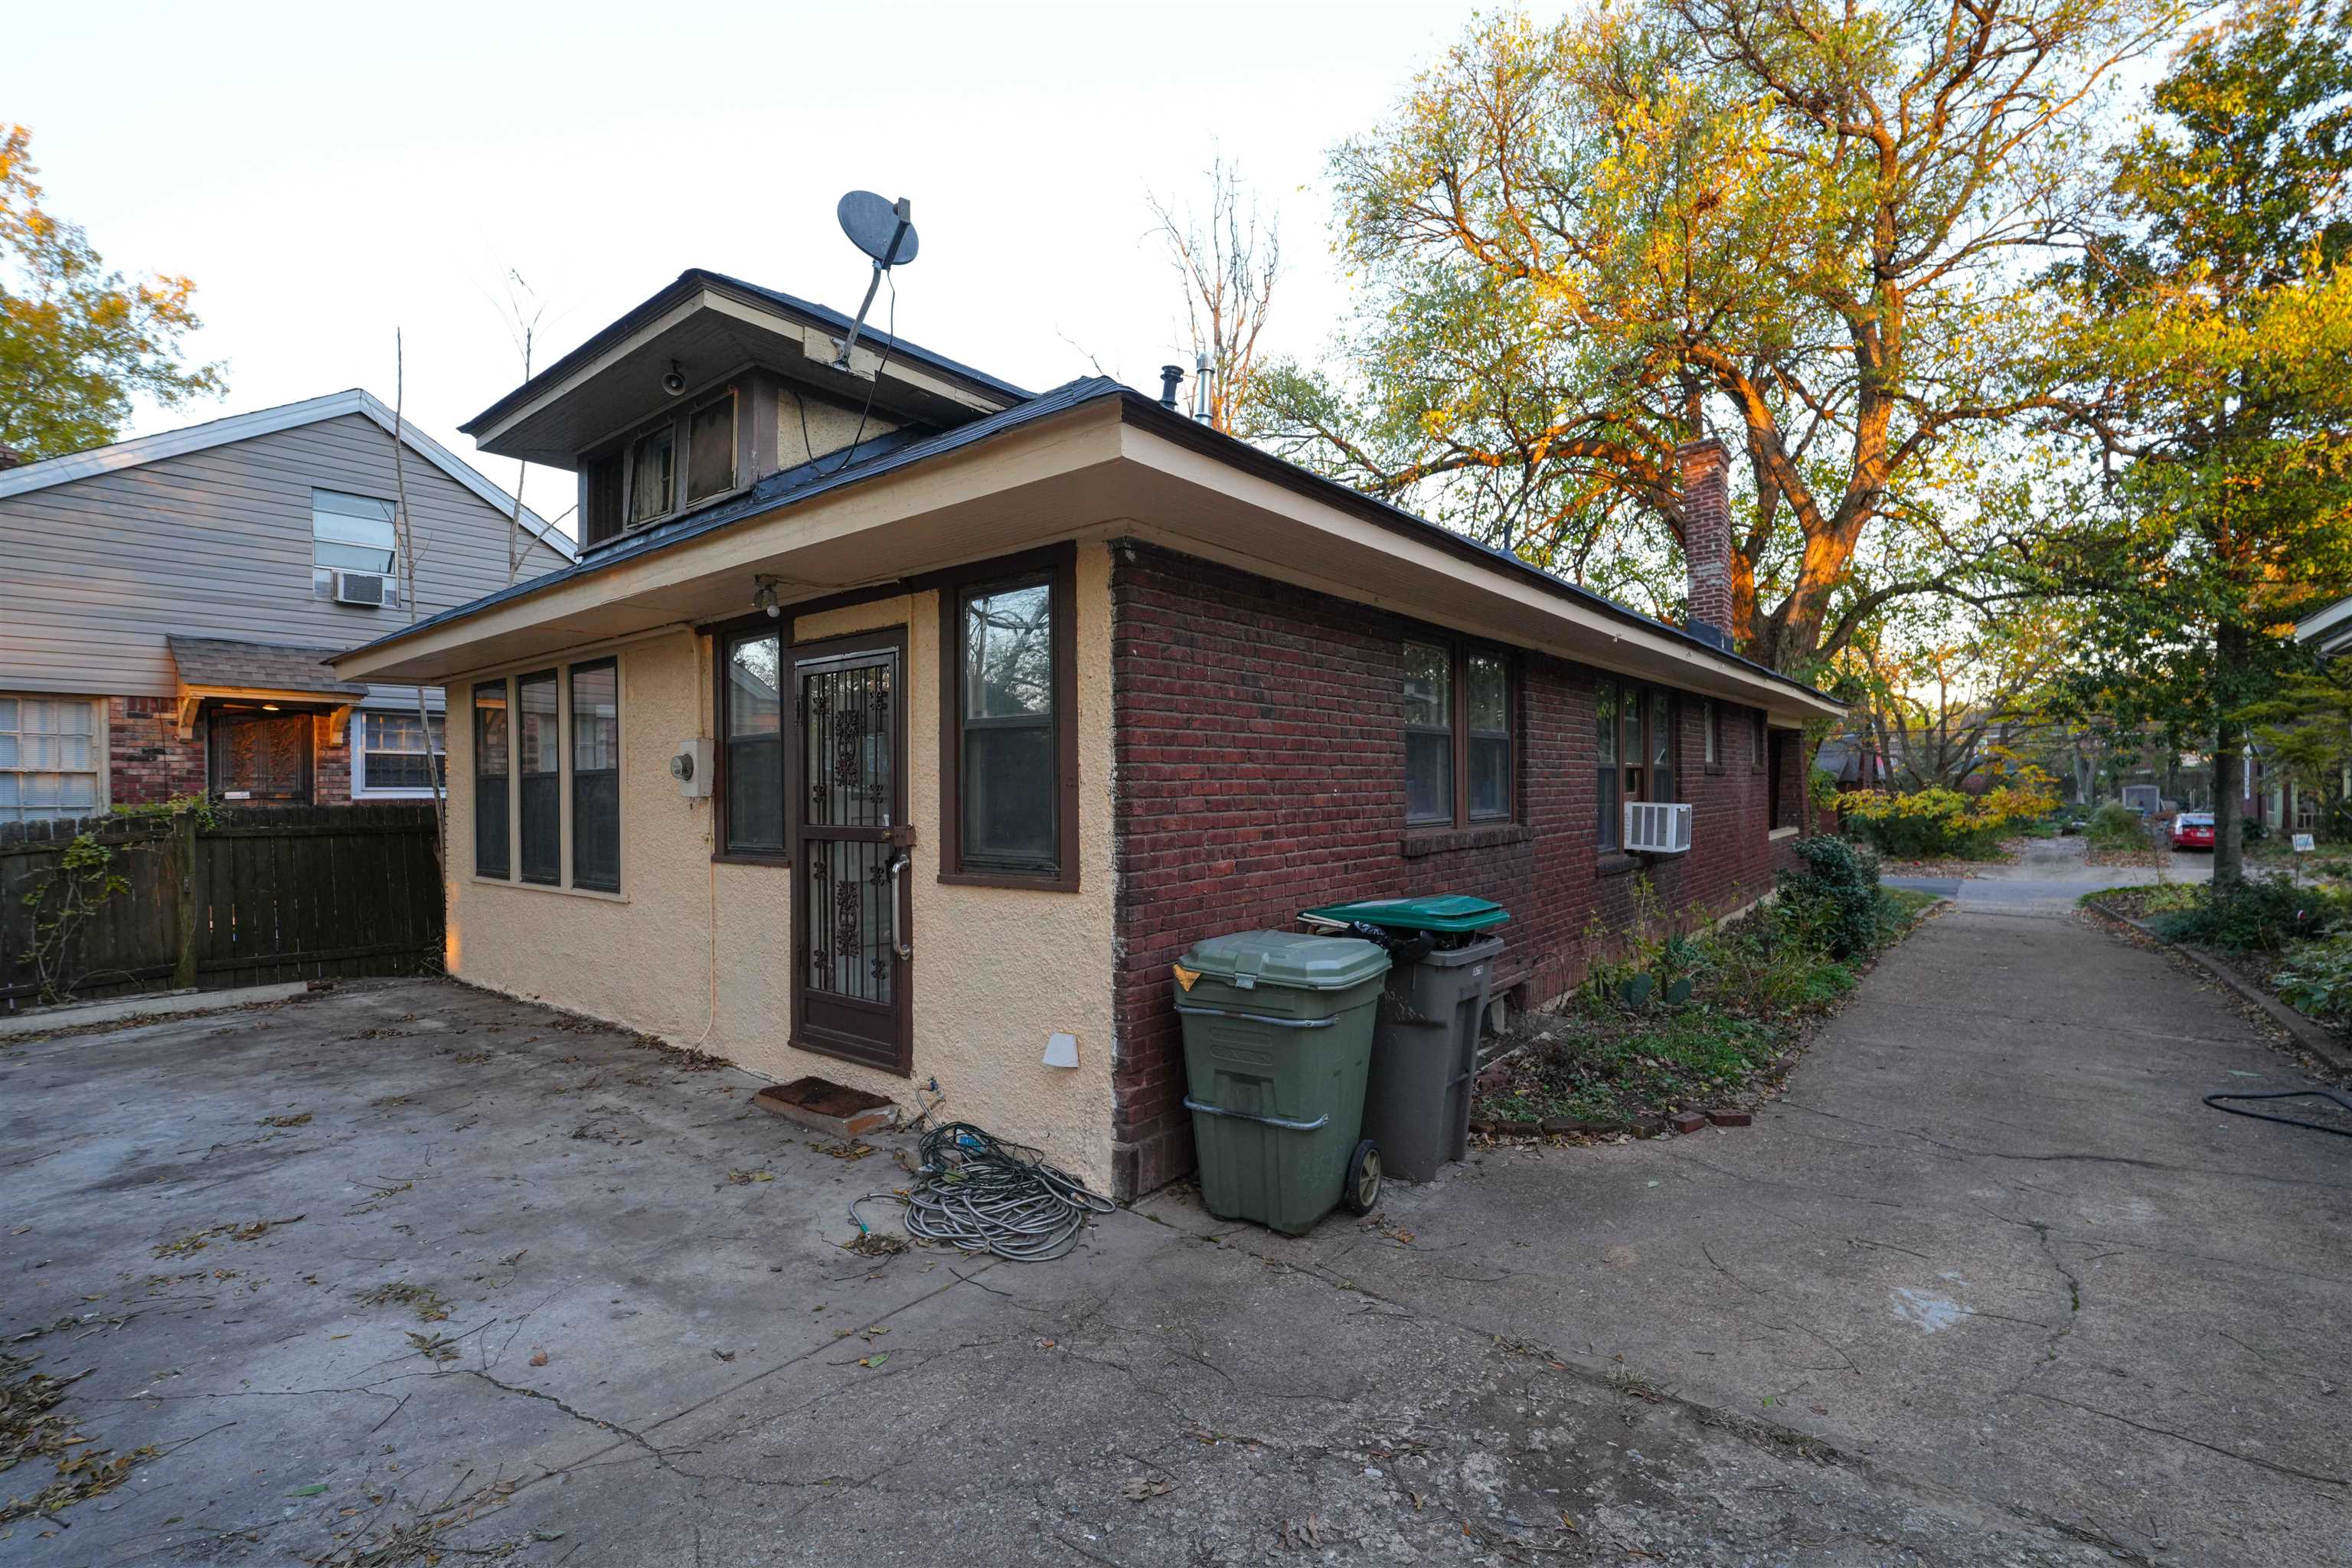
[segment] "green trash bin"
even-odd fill
[[[1368,1074],[1362,1131],[1380,1147],[1385,1173],[1414,1184],[1433,1180],[1443,1163],[1465,1158],[1477,1054],[1496,960],[1506,943],[1490,931],[1510,918],[1503,907],[1467,894],[1328,905],[1301,912],[1308,926],[1328,931],[1357,924],[1378,928],[1400,945],[1425,932],[1435,939],[1420,957],[1396,962],[1385,983]]]
[[[1381,1177],[1379,1152],[1360,1135],[1374,1016],[1391,959],[1377,944],[1358,939],[1262,930],[1222,936],[1198,942],[1175,967],[1175,1002],[1182,1022],[1188,1088],[1203,1201],[1220,1217],[1247,1219],[1289,1234],[1303,1234],[1340,1201],[1363,1213],[1377,1201]]]

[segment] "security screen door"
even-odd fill
[[[794,813],[794,1042],[808,1049],[901,1073],[910,1070],[907,983],[912,935],[906,906],[908,869],[904,766],[903,632],[794,647],[798,805]]]

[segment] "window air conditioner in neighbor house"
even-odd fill
[[[1687,854],[1691,847],[1691,805],[1629,801],[1624,806],[1623,846],[1631,853],[1673,855]]]
[[[334,599],[338,604],[381,608],[387,601],[388,578],[383,574],[339,571],[334,574]]]

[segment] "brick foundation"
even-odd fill
[[[1695,805],[1692,854],[1649,864],[1598,851],[1593,671],[1538,655],[1517,664],[1517,822],[1459,832],[1405,830],[1402,643],[1413,623],[1382,612],[1130,541],[1115,545],[1113,641],[1118,944],[1115,975],[1114,1168],[1118,1194],[1131,1198],[1187,1173],[1193,1163],[1178,1019],[1171,1002],[1170,963],[1202,937],[1252,927],[1292,929],[1298,909],[1342,900],[1443,891],[1473,892],[1507,905],[1514,916],[1496,988],[1529,1005],[1572,986],[1593,952],[1619,945],[1633,911],[1638,871],[1646,870],[1663,912],[1681,924],[1741,907],[1768,892],[1789,842],[1767,837],[1768,775],[1755,765],[1749,710],[1725,705],[1720,763],[1705,765],[1701,704],[1677,705],[1679,795]],[[1801,774],[1782,783],[1799,802]]]

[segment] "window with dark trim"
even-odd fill
[[[516,738],[520,774],[518,789],[520,850],[520,877],[523,881],[551,886],[561,883],[562,754],[557,672],[551,669],[522,676],[516,680]]]
[[[502,679],[478,683],[473,687],[474,785],[474,851],[476,876],[505,879],[510,877],[509,778],[509,774],[508,684]]]
[[[1065,546],[948,580],[942,589],[942,879],[1074,890],[1077,885],[1074,633],[1075,552]]]
[[[620,889],[620,744],[617,661],[607,658],[570,667],[572,791],[572,887],[608,892]]]
[[[1703,731],[1704,763],[1711,769],[1718,767],[1722,761],[1721,705],[1715,698],[1703,699]]]
[[[786,741],[782,721],[783,667],[782,632],[772,620],[765,627],[721,636],[719,721],[721,756],[716,786],[723,816],[722,854],[733,858],[784,859],[788,854],[785,772]]]
[[[1763,772],[1768,764],[1768,728],[1766,712],[1759,709],[1751,710],[1751,771]]]
[[[1509,820],[1514,816],[1515,738],[1509,663],[1502,653],[1457,644],[1410,639],[1403,644],[1403,713],[1406,750],[1406,824],[1412,827],[1457,827]]]
[[[1677,760],[1675,731],[1675,696],[1668,690],[1603,675],[1596,678],[1597,845],[1603,851],[1621,847],[1624,805],[1633,802],[1674,802]]]

